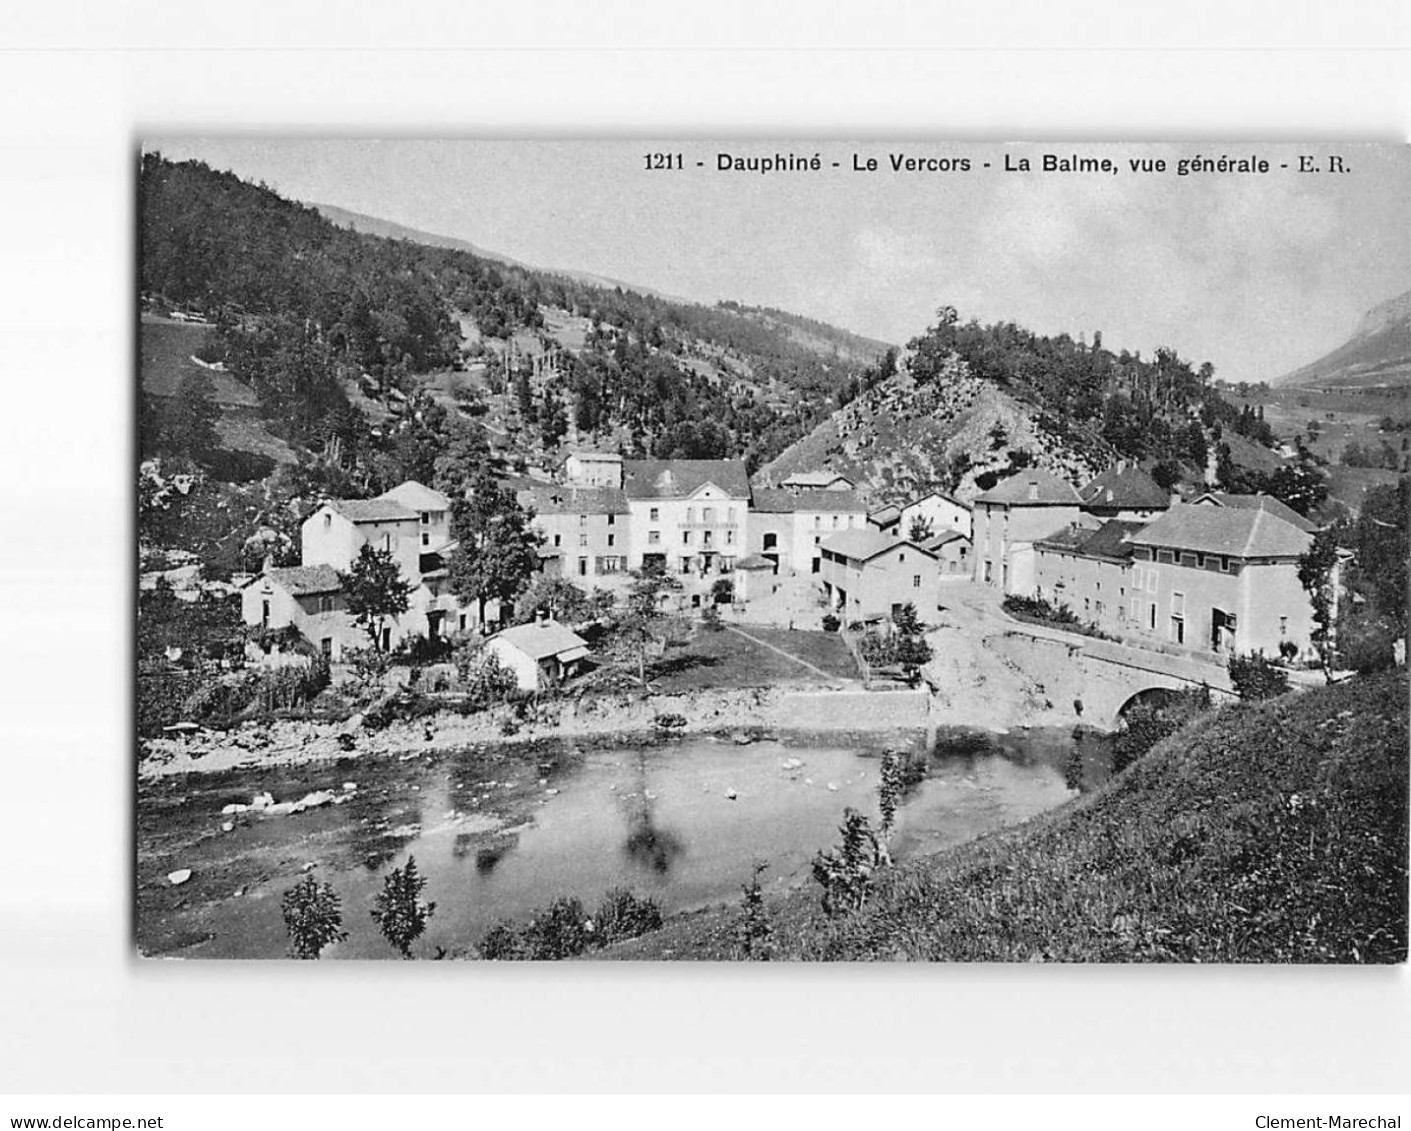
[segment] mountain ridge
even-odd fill
[[[1365,313],[1348,340],[1319,358],[1274,380],[1272,384],[1278,387],[1313,387],[1346,388],[1393,386],[1411,386],[1411,289],[1373,307]]]

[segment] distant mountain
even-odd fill
[[[1411,290],[1368,311],[1349,340],[1323,357],[1276,380],[1274,384],[1283,386],[1357,388],[1384,386],[1411,386]]]
[[[693,301],[645,286],[575,269],[531,265],[497,251],[489,250],[462,239],[427,232],[331,205],[315,203],[311,206],[336,226],[361,233],[391,239],[405,240],[426,246],[462,251],[510,266],[559,276],[598,287],[620,289],[657,297],[673,302],[689,302]]]

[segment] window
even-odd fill
[[[1174,616],[1183,616],[1185,611],[1184,606],[1184,593],[1173,592],[1171,600],[1171,611]]]
[[[1158,590],[1158,586],[1159,578],[1156,570],[1150,570],[1148,573],[1148,591],[1155,594]]]
[[[1223,572],[1229,572],[1230,566],[1230,561],[1228,556],[1222,556],[1220,560],[1220,570]]]
[[[430,520],[430,512],[420,512],[420,520],[423,525],[429,524]]]
[[[580,548],[588,546],[588,535],[585,533],[581,533],[579,541]]]
[[[702,512],[702,522],[709,523],[714,521],[714,508],[710,507],[703,507]]]
[[[332,651],[333,641],[331,637],[323,637],[320,642],[321,653],[325,660],[331,660],[332,656]]]
[[[648,532],[648,543],[652,545],[660,544],[660,530],[652,530]]]
[[[333,611],[334,607],[334,598],[331,596],[320,596],[318,607],[320,613],[325,613]]]
[[[324,527],[327,528],[331,527],[332,514],[326,512],[324,515]]]
[[[659,507],[653,507],[649,509],[649,521],[655,522],[659,520],[660,516]]]
[[[694,508],[688,506],[686,509],[686,516],[685,520],[688,524],[694,522]]]
[[[390,552],[392,548],[392,536],[389,532],[382,535],[383,547],[383,551]]]
[[[1201,552],[1197,552],[1196,557],[1196,562],[1197,568],[1204,569],[1206,564],[1206,555]]]
[[[1288,616],[1280,616],[1279,621],[1279,634],[1281,638],[1287,637],[1288,627]]]
[[[609,513],[606,517],[606,524],[610,526],[615,525],[615,514]]]
[[[821,516],[815,514],[813,524],[815,529],[821,529]]]
[[[726,544],[729,545],[733,544],[734,538],[734,529],[727,529],[725,533],[726,537]]]
[[[898,554],[898,562],[905,562],[905,554],[906,553],[902,552]]]
[[[561,547],[562,543],[562,535],[556,533],[554,536],[554,541],[553,543],[556,548]]]
[[[992,563],[989,559],[984,561],[983,576],[984,581],[988,583],[992,582]]]
[[[692,558],[689,556],[683,556],[681,559],[681,573],[685,574],[690,572],[692,567]]]
[[[689,545],[691,542],[691,531],[682,531],[682,543]]]
[[[422,532],[421,537],[421,545],[424,547],[429,546],[429,533],[425,532]]]
[[[586,576],[588,572],[588,557],[578,557],[578,572],[579,576]]]
[[[913,575],[913,588],[921,588],[921,575]]]
[[[608,534],[606,541],[608,547],[610,548],[615,545],[615,534]]]
[[[1156,628],[1157,610],[1156,603],[1152,602],[1149,606],[1149,628],[1154,632]]]
[[[585,514],[581,514],[578,516],[579,520],[579,526],[584,528],[587,524],[587,520],[588,516]]]
[[[770,532],[763,535],[763,549],[767,551],[772,550],[777,548],[777,533]]]
[[[832,518],[832,525],[833,529],[837,529],[839,525],[839,516],[835,515]]]

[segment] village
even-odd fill
[[[908,606],[924,625],[968,594],[1021,598],[1058,628],[1074,627],[1150,652],[1154,666],[1188,660],[1224,665],[1230,656],[1259,654],[1295,668],[1315,661],[1313,606],[1298,577],[1298,561],[1312,543],[1315,525],[1273,497],[1206,491],[1186,498],[1164,491],[1141,469],[1122,465],[1078,485],[1040,471],[1022,471],[966,503],[941,491],[872,509],[848,477],[825,471],[792,474],[777,485],[751,484],[741,460],[631,460],[609,452],[571,452],[548,483],[525,479],[510,484],[541,538],[542,574],[619,597],[642,571],[671,574],[680,586],[661,597],[666,613],[697,614],[720,605],[732,623],[859,632],[888,627]],[[339,580],[366,545],[392,554],[412,593],[406,612],[386,619],[374,643],[385,652],[413,641],[477,633],[512,671],[525,692],[570,678],[592,659],[585,639],[544,612],[529,624],[516,625],[498,602],[461,604],[448,587],[445,561],[455,548],[450,529],[451,498],[409,481],[373,500],[329,500],[303,522],[302,564],[235,579],[245,624],[266,629],[292,628],[333,663],[368,645],[367,630],[349,614]]]

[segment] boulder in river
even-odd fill
[[[166,876],[170,885],[177,886],[186,882],[192,877],[192,871],[189,867],[173,871]]]

